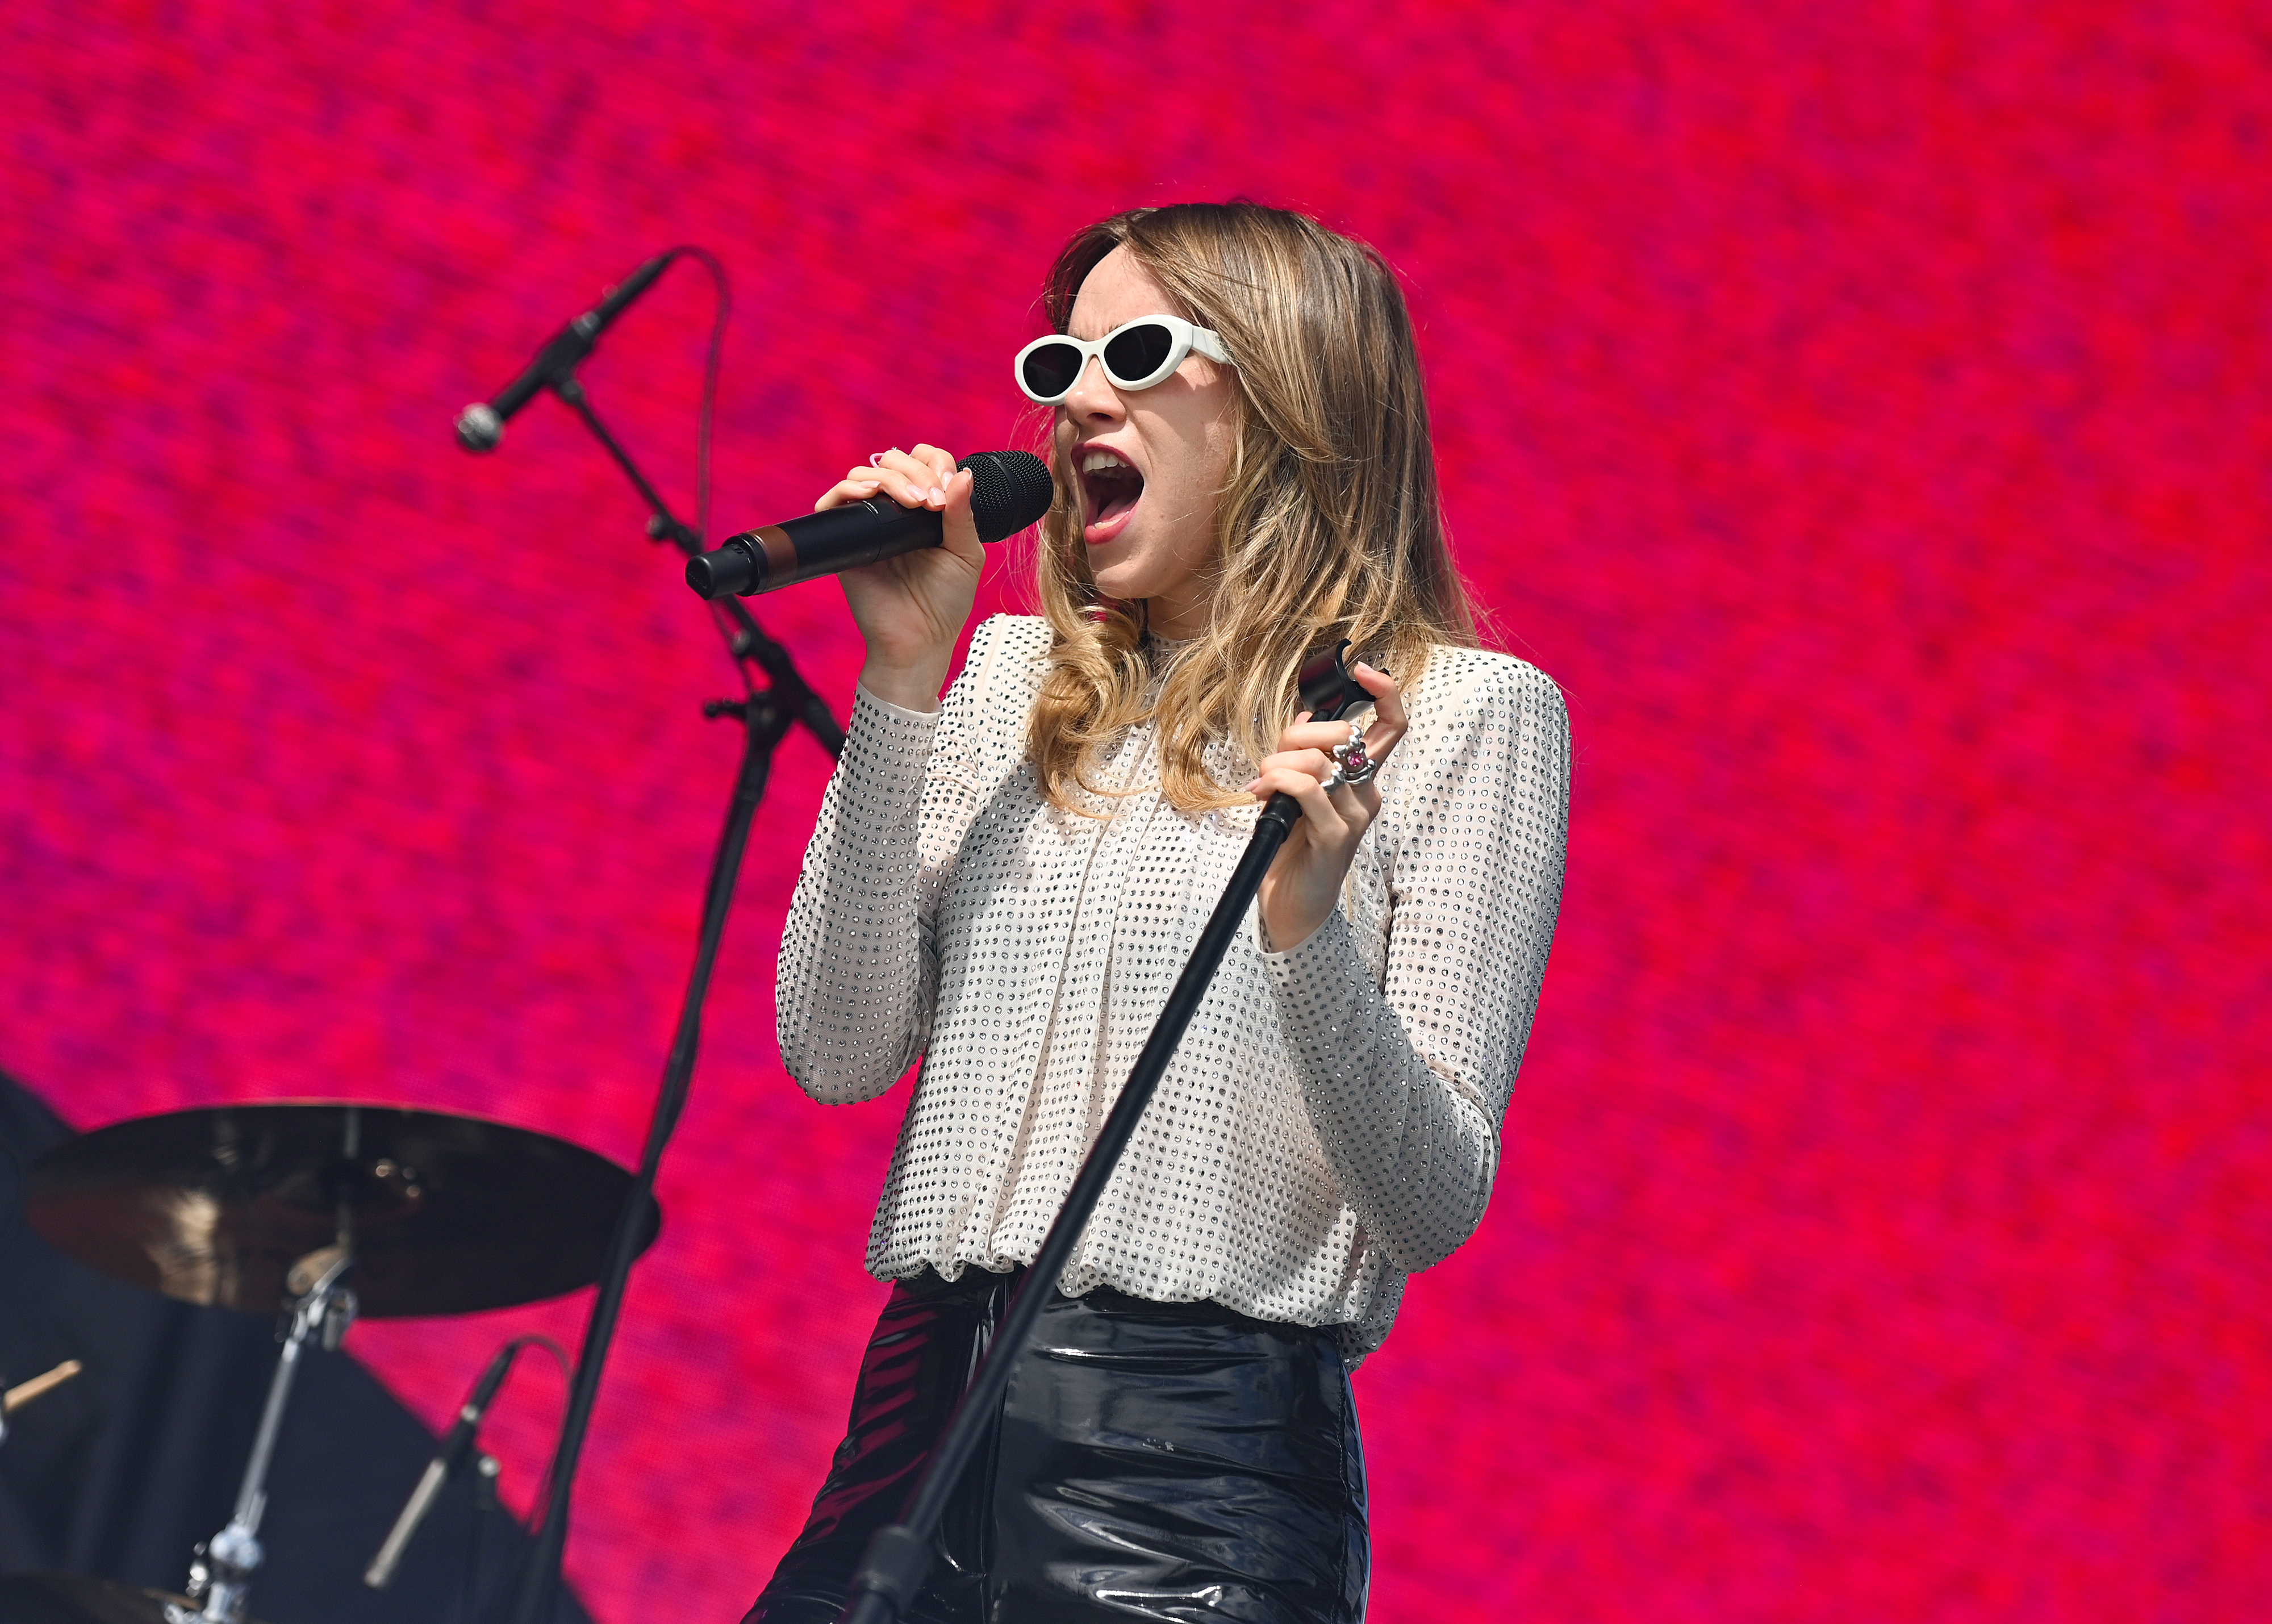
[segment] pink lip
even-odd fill
[[[1091,548],[1107,545],[1123,534],[1141,505],[1141,494],[1126,507],[1109,519],[1087,522],[1083,530],[1084,543]],[[1077,469],[1091,451],[1103,451],[1132,468],[1133,462],[1115,447],[1091,442],[1074,446],[1072,453],[1073,465]],[[1082,498],[1085,506],[1088,498],[1084,488]]]
[[[1109,520],[1089,523],[1083,528],[1084,541],[1089,547],[1100,547],[1116,540],[1125,531],[1141,503],[1138,502]]]

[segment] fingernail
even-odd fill
[[[930,492],[930,498],[942,504],[945,503],[948,499],[946,491],[942,488],[934,486]]]
[[[1252,794],[1259,788],[1262,781],[1258,777],[1244,787],[1242,793]]]

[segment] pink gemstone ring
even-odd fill
[[[1345,744],[1334,747],[1331,753],[1336,764],[1334,771],[1326,782],[1329,790],[1342,784],[1361,784],[1371,781],[1378,770],[1378,764],[1371,760],[1366,752],[1362,725],[1352,721],[1350,724],[1350,737]]]

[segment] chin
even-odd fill
[[[1111,543],[1091,550],[1089,556],[1090,574],[1099,591],[1108,597],[1130,601],[1152,595],[1155,584],[1147,578],[1154,573],[1145,570],[1139,549],[1131,545],[1132,538],[1125,535]]]

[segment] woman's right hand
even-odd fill
[[[913,711],[935,711],[960,633],[971,612],[984,560],[971,511],[972,475],[955,470],[953,455],[933,445],[919,445],[912,450],[881,453],[873,465],[856,466],[815,505],[818,512],[883,494],[909,508],[926,508],[944,515],[944,543],[840,573],[838,578],[868,649],[859,682],[876,697]]]

